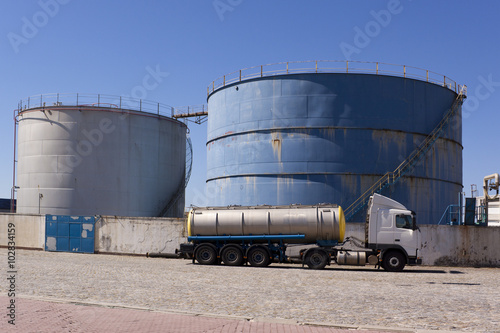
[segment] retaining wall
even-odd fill
[[[10,222],[14,224],[15,234],[15,244],[17,248],[38,249],[44,249],[45,239],[45,215],[31,214],[18,214],[4,213],[0,215],[0,246],[4,247],[8,245],[8,231]]]
[[[96,229],[95,252],[100,253],[135,254],[158,253],[174,253],[176,248],[178,248],[180,243],[187,242],[187,234],[185,228],[185,220],[180,218],[145,218],[123,217],[103,216],[96,221]]]
[[[143,255],[149,252],[174,253],[179,244],[187,241],[187,236],[184,219],[170,218],[146,218],[103,216],[96,221],[95,248],[96,253],[131,254]],[[422,254],[424,265],[473,266],[500,267],[500,227],[447,226],[433,225],[421,225],[422,239]],[[16,247],[44,250],[45,246],[45,215],[0,214],[0,247],[6,247],[8,243],[8,223],[14,223],[16,231],[15,237]],[[364,224],[354,223],[348,223],[346,229],[346,236],[354,236],[364,240]]]

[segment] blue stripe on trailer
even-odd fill
[[[189,236],[188,241],[213,241],[244,240],[275,240],[298,239],[304,239],[306,235],[302,234],[296,234],[292,235],[259,235],[237,236],[230,235],[220,236]]]

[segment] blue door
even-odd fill
[[[77,216],[55,215],[46,215],[46,227],[45,250],[50,251],[76,252],[85,253],[94,253],[95,220],[95,216]]]

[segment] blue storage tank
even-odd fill
[[[314,72],[304,70],[290,71],[287,64],[287,72],[274,71],[266,72],[262,66],[256,67],[256,75],[243,76],[241,71],[231,80],[223,76],[223,83],[214,83],[209,87],[208,104],[209,108],[207,154],[207,192],[213,206],[267,204],[272,205],[334,203],[346,208],[385,173],[394,170],[426,137],[438,124],[457,96],[455,83],[440,75],[442,82],[429,78],[429,72],[425,71],[422,77],[408,74],[406,65],[400,73],[379,71],[379,63],[376,72],[366,73],[332,70],[318,70],[317,63]],[[446,130],[419,164],[397,183],[387,188],[381,193],[416,211],[419,223],[436,224],[448,205],[456,202],[458,194],[462,189],[461,109]],[[363,221],[365,210],[354,216],[354,221]]]

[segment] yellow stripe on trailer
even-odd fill
[[[191,218],[193,213],[193,209],[191,209],[188,214],[187,223],[187,231],[188,237],[191,236],[192,236],[191,231]]]
[[[339,206],[338,208],[339,212],[339,238],[341,238],[337,241],[341,242],[344,240],[345,234],[345,226],[346,222],[345,221],[345,216],[342,207]]]

